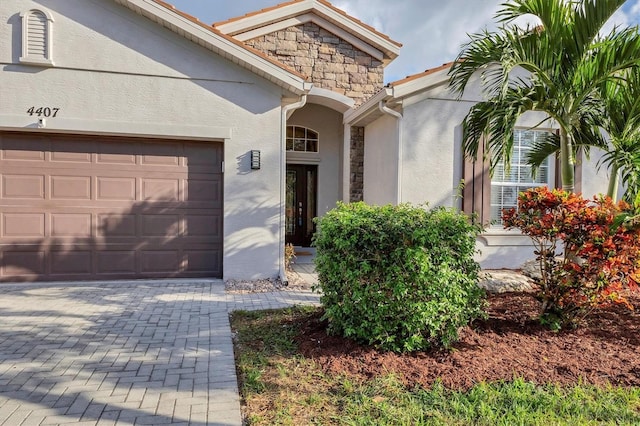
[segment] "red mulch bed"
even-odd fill
[[[364,379],[392,373],[410,387],[418,385],[428,387],[438,379],[448,388],[464,390],[481,381],[490,382],[520,377],[538,383],[575,384],[579,382],[600,385],[640,386],[640,297],[634,295],[629,298],[636,309],[631,311],[622,306],[613,306],[596,311],[575,330],[552,332],[539,325],[536,319],[538,304],[531,293],[519,292],[489,295],[489,319],[479,321],[461,331],[460,340],[451,351],[431,351],[400,355],[378,351],[343,338],[325,334],[326,326],[317,315],[309,318],[301,324],[301,333],[298,340],[301,352],[306,357],[314,359],[325,371]]]

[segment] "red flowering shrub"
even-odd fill
[[[614,204],[609,198],[597,198],[587,200],[576,194],[540,187],[523,192],[519,195],[518,208],[503,211],[504,228],[519,228],[522,233],[531,237],[536,247],[536,254],[541,274],[538,284],[540,288],[537,296],[541,303],[541,321],[556,329],[569,325],[574,325],[592,309],[610,303],[617,303],[632,308],[624,296],[625,289],[637,290],[640,279],[640,233],[634,220],[625,220],[632,217],[627,203]],[[564,250],[564,256],[559,258],[558,250]]]

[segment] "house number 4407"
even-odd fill
[[[47,107],[37,107],[31,106],[27,111],[27,112],[30,116],[34,116],[35,115],[39,117],[50,117],[55,118],[60,109],[61,108]]]

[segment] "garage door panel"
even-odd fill
[[[137,155],[139,152],[139,148],[137,143],[132,141],[130,142],[121,142],[113,141],[107,145],[103,143],[98,145],[97,163],[132,165],[132,164],[136,164]]]
[[[46,275],[46,256],[44,252],[35,251],[40,247],[34,245],[31,250],[27,245],[21,249],[15,249],[11,251],[4,251],[1,256],[2,264],[0,267],[0,277],[12,279],[21,278],[21,280],[28,279],[35,279],[36,277]]]
[[[26,163],[29,162],[36,162],[40,163],[45,161],[45,153],[42,151],[35,151],[19,150],[5,150],[2,159],[5,160],[18,160]]]
[[[187,192],[185,196],[185,201],[202,201],[217,202],[222,198],[220,182],[216,179],[200,179],[194,178],[188,180],[187,187]]]
[[[54,152],[51,156],[51,161],[57,162],[72,163],[92,163],[92,154],[88,153],[61,152]]]
[[[179,250],[144,250],[140,252],[141,260],[141,273],[175,273],[181,269],[181,258]]]
[[[56,141],[55,151],[51,151],[51,161],[55,163],[91,163],[93,159],[93,155],[96,151],[94,142],[89,140],[69,140],[61,139]]]
[[[43,137],[35,137],[13,136],[11,137],[3,137],[1,145],[2,151],[0,155],[0,159],[5,160],[18,161],[22,164],[27,164],[31,162],[41,163],[45,161],[45,153],[50,151],[50,143],[48,139]]]
[[[136,179],[132,177],[131,178],[123,177],[108,177],[100,176],[96,178],[97,184],[97,192],[96,196],[97,200],[105,200],[109,201],[113,200],[126,201],[132,201],[136,200]]]
[[[93,269],[92,264],[92,252],[89,250],[78,250],[76,249],[72,251],[51,251],[49,256],[50,260],[50,269],[52,277],[58,276],[85,275],[91,275]]]
[[[25,238],[45,238],[45,219],[46,215],[43,213],[2,213],[2,237]]]
[[[184,220],[185,226],[185,235],[189,237],[196,237],[201,236],[210,237],[221,236],[222,232],[222,222],[220,217],[212,214],[197,214],[193,215],[186,215]]]
[[[201,277],[222,275],[222,176],[221,171],[222,145],[172,141],[144,141],[140,139],[93,137],[61,135],[26,135],[0,132],[0,202],[0,281],[28,280],[99,279],[159,277]],[[33,164],[38,169],[31,169],[25,164]]]
[[[60,200],[64,199],[71,200],[91,200],[91,176],[51,176],[51,189],[50,200]]]
[[[97,255],[97,274],[127,274],[134,275],[137,273],[136,250],[112,250],[110,251],[100,251]]]
[[[99,214],[98,217],[99,225],[98,223],[97,234],[100,237],[131,237],[135,238],[138,236],[137,229],[137,216],[134,214],[112,214],[109,213],[105,214]]]
[[[2,174],[2,198],[7,199],[45,199],[45,175],[23,174]]]
[[[221,265],[217,264],[217,259],[221,258],[219,250],[209,249],[211,250],[186,250],[184,254],[186,262],[186,269],[191,272],[214,273],[221,269]],[[216,261],[212,263],[212,259],[216,259]]]
[[[142,194],[141,196],[143,201],[163,201],[168,202],[180,200],[180,179],[169,179],[147,178],[143,178],[141,184]]]
[[[88,213],[83,214],[73,213],[54,213],[50,215],[51,219],[51,237],[90,237],[92,234],[92,215]]]
[[[222,152],[214,146],[206,144],[185,144],[185,164],[189,169],[190,173],[210,173],[212,172],[217,173],[221,168],[222,156]]]
[[[181,161],[182,153],[182,144],[176,143],[166,143],[160,146],[143,145],[141,152],[142,154],[141,160],[141,164],[145,166],[152,165],[179,166]]]
[[[180,228],[181,220],[180,215],[170,215],[164,214],[160,215],[146,214],[141,216],[142,231],[141,234],[142,237],[177,237],[180,233]]]

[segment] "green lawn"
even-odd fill
[[[579,386],[564,388],[554,385],[540,386],[517,379],[508,383],[479,384],[467,392],[450,391],[438,383],[430,389],[406,389],[396,377],[390,375],[365,381],[348,377],[327,375],[312,360],[306,359],[297,353],[294,339],[297,323],[318,308],[294,308],[285,310],[250,312],[234,312],[231,325],[236,333],[236,361],[247,421],[253,425],[414,425],[640,425],[640,388],[600,388],[592,386]]]

